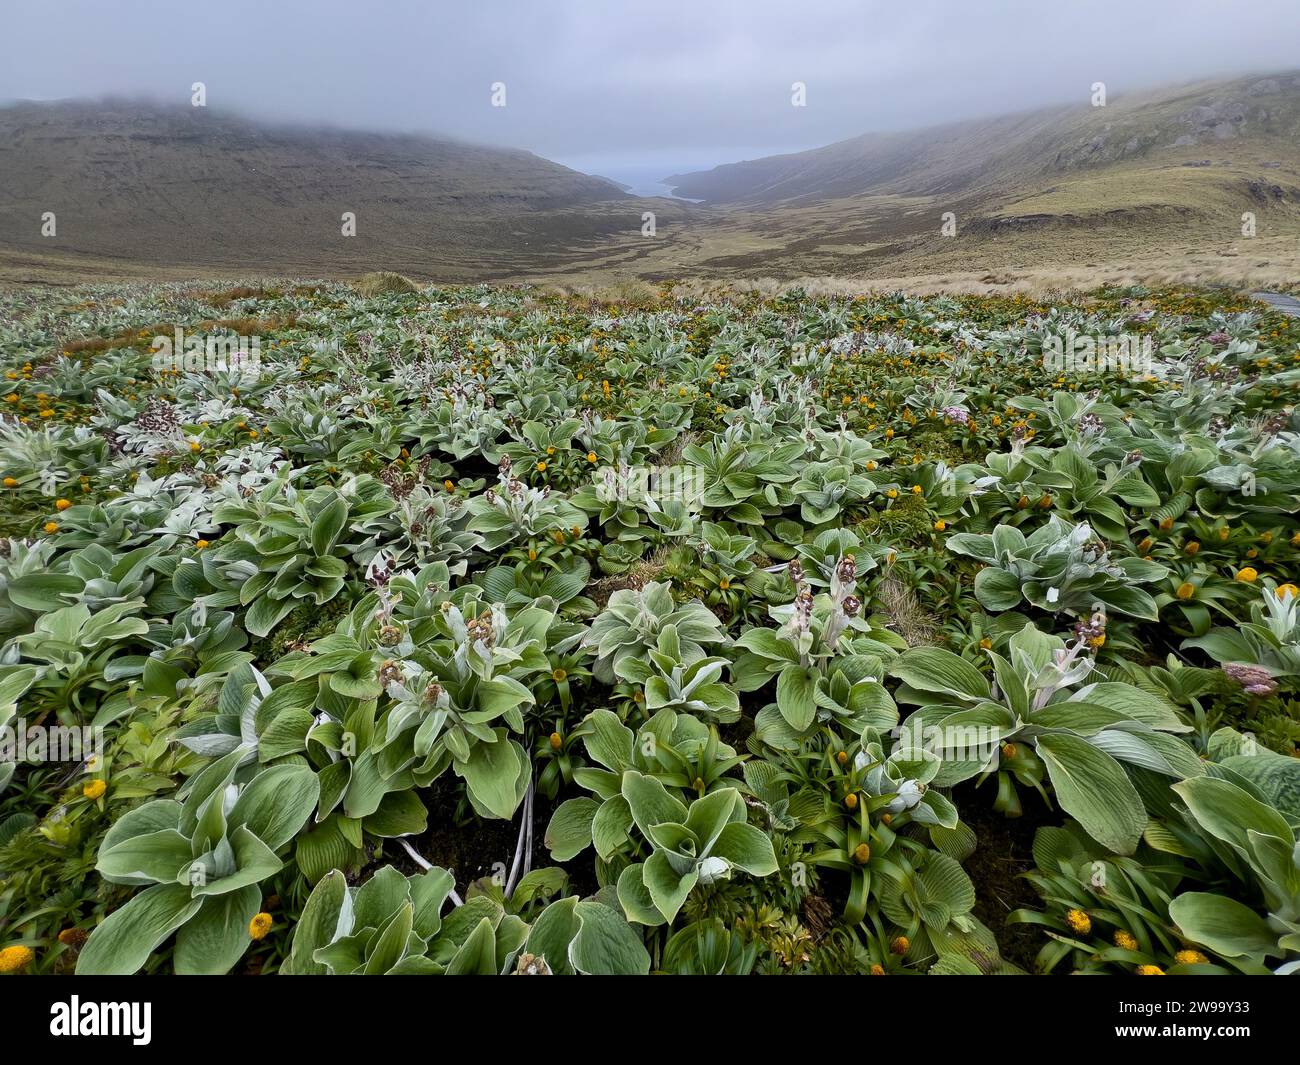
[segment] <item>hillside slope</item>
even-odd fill
[[[676,194],[702,200],[714,208],[713,223],[698,239],[691,260],[698,272],[713,276],[818,276],[883,278],[1089,265],[1113,273],[1158,262],[1163,273],[1196,259],[1198,276],[1215,277],[1214,260],[1250,257],[1254,269],[1285,272],[1300,261],[1295,237],[1300,236],[1300,72],[1182,86],[1113,100],[1106,107],[1061,107],[904,133],[866,135],[805,152],[750,161],[668,179]],[[956,237],[942,235],[941,224],[948,211],[956,218]],[[1242,234],[1245,213],[1255,218],[1255,238]]]
[[[0,241],[13,257],[99,260],[111,265],[343,273],[380,265],[450,278],[505,274],[562,260],[576,248],[640,229],[638,203],[611,182],[576,172],[530,153],[414,136],[266,125],[202,108],[165,108],[133,102],[19,104],[0,110]],[[41,236],[41,215],[48,210],[56,214],[57,235]],[[343,212],[356,215],[356,236],[341,233]]]
[[[898,133],[868,134],[808,151],[725,165],[710,170],[665,178],[677,195],[714,203],[761,205],[810,202],[864,194],[962,195],[1135,162],[1148,162],[1193,150],[1221,154],[1249,144],[1274,148],[1294,158],[1300,150],[1300,71],[1288,74],[1191,85],[1115,99],[1102,108],[1085,103]]]

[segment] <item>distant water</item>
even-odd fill
[[[641,197],[665,197],[679,199],[689,202],[704,202],[685,197],[675,196],[670,185],[661,180],[667,174],[679,172],[670,168],[650,170],[644,168],[628,169],[616,167],[598,167],[584,171],[615,182],[627,187],[629,194]]]
[[[649,197],[660,196],[683,200],[687,202],[698,203],[704,202],[703,200],[677,196],[672,190],[672,186],[656,180],[635,183],[628,181],[623,183],[630,185],[629,194],[642,197]]]

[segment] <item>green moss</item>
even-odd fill
[[[353,604],[347,595],[341,595],[321,607],[308,601],[293,610],[267,637],[252,639],[249,649],[255,656],[255,662],[265,665],[272,663],[289,652],[292,645],[302,642],[310,643],[334,632],[340,619],[347,613]]]
[[[971,460],[953,440],[950,433],[937,429],[926,429],[909,435],[901,441],[902,449],[907,451],[909,456],[919,454],[925,461],[942,461],[951,468]]]
[[[928,542],[932,528],[932,521],[923,496],[909,494],[901,496],[884,509],[867,513],[853,522],[853,526],[863,540],[869,543],[875,541],[889,545],[909,544],[914,545]]]

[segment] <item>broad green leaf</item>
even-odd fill
[[[130,975],[142,968],[150,955],[170,934],[198,912],[204,900],[192,897],[188,887],[177,884],[153,886],[136,895],[121,907],[111,913],[94,929],[79,955],[76,967],[77,975]]]
[[[564,862],[573,858],[593,842],[593,822],[601,808],[602,803],[587,797],[579,797],[564,801],[555,810],[545,832],[544,841],[554,860]]]
[[[988,700],[991,694],[990,685],[982,673],[972,665],[953,653],[939,648],[919,647],[908,650],[891,665],[889,674],[900,679],[911,688],[921,691],[953,696],[966,701]]]
[[[250,886],[221,896],[206,898],[200,910],[181,927],[177,934],[173,962],[174,972],[178,975],[224,975],[237,963],[252,942],[249,927],[253,917],[260,911],[261,893],[257,886]]]
[[[778,677],[776,692],[777,706],[782,716],[793,730],[801,733],[810,728],[816,718],[816,704],[815,695],[818,678],[816,671],[795,664],[784,667]]]
[[[1201,892],[1187,892],[1174,899],[1169,906],[1170,917],[1187,938],[1224,957],[1233,958],[1282,954],[1277,939],[1264,918],[1238,901],[1221,895]]]
[[[346,877],[338,870],[327,873],[312,891],[294,928],[290,954],[279,970],[281,975],[324,975],[327,971],[325,966],[312,960],[313,952],[328,944],[340,931],[340,921],[348,895]]]
[[[1115,760],[1080,737],[1066,734],[1049,734],[1038,737],[1036,747],[1045,764],[1059,804],[1099,843],[1118,854],[1128,855],[1134,852],[1147,822],[1147,815],[1136,789]]]

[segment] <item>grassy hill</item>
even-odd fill
[[[377,268],[435,280],[557,280],[580,284],[690,277],[712,280],[828,278],[863,284],[909,281],[939,288],[1094,283],[1144,277],[1282,284],[1300,273],[1300,72],[1188,85],[1113,99],[1103,108],[1080,104],[902,133],[870,134],[806,152],[738,163],[670,179],[679,195],[706,202],[635,198],[611,181],[578,173],[534,155],[423,137],[270,126],[194,108],[162,109],[126,103],[23,105],[0,110],[0,282],[58,278],[294,275],[351,277]],[[50,209],[58,215],[58,237],[40,237],[40,215]],[[343,211],[357,213],[357,236],[339,235]],[[656,236],[640,233],[645,210],[656,213]],[[1255,215],[1256,236],[1241,234],[1244,212]],[[956,236],[940,232],[947,212],[956,216]]]
[[[424,137],[267,125],[197,107],[162,108],[130,101],[19,104],[0,110],[0,242],[5,272],[12,277],[28,270],[110,275],[277,272],[346,275],[384,267],[443,279],[502,277],[589,257],[592,245],[615,246],[623,234],[640,234],[640,207],[614,183],[576,172],[529,153]],[[57,236],[41,236],[41,215],[48,210],[57,214]],[[356,236],[343,237],[341,217],[346,210],[356,214]]]

